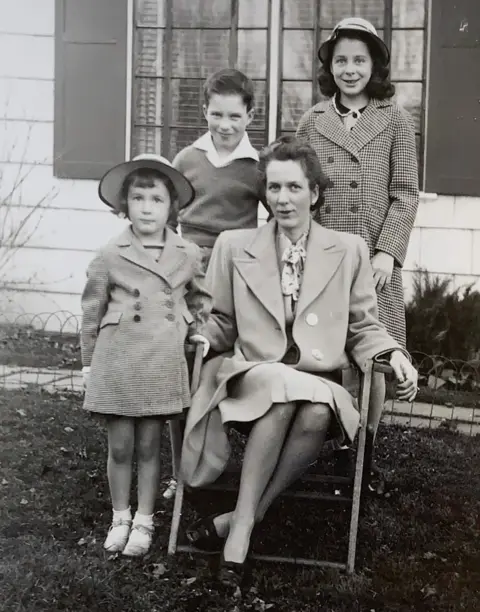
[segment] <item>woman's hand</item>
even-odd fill
[[[387,253],[380,251],[371,258],[371,263],[373,270],[374,279],[377,292],[382,291],[386,286],[390,284],[394,265],[394,258]]]
[[[404,353],[398,350],[392,352],[390,359],[390,364],[394,372],[398,382],[397,391],[397,398],[402,401],[413,402],[418,391],[418,373]]]
[[[204,356],[205,358],[209,351],[210,347],[210,343],[207,338],[200,334],[195,334],[191,336],[190,335],[189,341],[195,344],[199,344],[199,343],[203,344],[203,358]]]

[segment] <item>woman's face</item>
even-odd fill
[[[318,186],[314,190],[310,189],[309,182],[300,163],[292,160],[281,161],[273,160],[266,166],[266,198],[279,227],[296,240],[309,228],[311,212],[311,206],[317,201],[319,194]]]
[[[372,76],[373,63],[367,44],[360,40],[345,38],[340,38],[336,44],[333,53],[331,65],[331,70],[334,80],[342,95],[349,99],[355,99],[362,95]]]

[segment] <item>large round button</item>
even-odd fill
[[[134,309],[138,311],[139,310],[141,310],[141,304],[140,302],[136,302],[134,305]]]
[[[174,321],[175,319],[175,315],[172,313],[170,313],[166,315],[166,319],[170,321]]]
[[[355,213],[357,213],[359,211],[359,207],[355,205],[354,205],[350,207],[350,212]]]
[[[137,314],[135,316],[134,314],[133,320],[136,322],[140,322],[141,320],[141,316]]]
[[[314,313],[308,313],[306,316],[306,323],[310,326],[316,326],[318,323],[318,316]]]
[[[168,308],[172,308],[174,307],[174,303],[173,300],[168,300],[165,302],[165,306]]]
[[[353,190],[354,189],[358,188],[358,183],[355,181],[351,181],[350,186]]]
[[[164,293],[167,295],[171,295],[172,293],[172,291],[170,287],[165,287],[164,289]]]
[[[134,297],[138,297],[140,296],[140,292],[138,288],[134,289],[133,294]]]
[[[327,163],[332,164],[330,163],[334,163],[334,158],[333,156],[329,156],[327,159]]]
[[[326,214],[330,214],[331,212],[331,207],[332,206],[328,205],[324,207],[326,208],[324,209]]]

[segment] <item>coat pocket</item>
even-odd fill
[[[120,321],[122,317],[123,313],[120,311],[108,311],[104,316],[100,324],[99,328],[101,329],[108,325],[117,325]]]

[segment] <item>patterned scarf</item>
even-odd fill
[[[282,292],[284,296],[290,296],[294,302],[298,301],[303,275],[306,257],[306,244],[308,236],[307,230],[294,245],[284,234],[280,234],[280,245],[289,244],[284,250],[281,259],[283,266],[281,277],[281,282]]]

